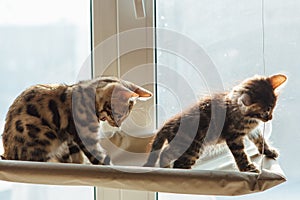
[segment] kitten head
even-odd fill
[[[96,93],[96,107],[98,120],[107,121],[111,126],[116,127],[120,127],[122,123],[128,116],[137,100],[147,100],[152,97],[152,93],[145,89],[130,82],[116,79],[112,79],[108,82],[106,78],[104,81],[100,81],[97,88]]]
[[[272,113],[274,108],[276,104],[278,88],[280,86],[287,80],[286,76],[281,74],[277,74],[269,77],[264,77],[258,76],[248,79],[235,88],[234,92],[239,94],[236,95],[237,101],[238,107],[239,105],[240,110],[245,116],[257,119],[265,122],[272,119]]]

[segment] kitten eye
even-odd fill
[[[258,118],[262,115],[260,114],[254,114],[255,119],[256,118]]]
[[[257,114],[253,113],[249,115],[247,115],[253,118],[258,118],[262,115],[261,114]]]
[[[267,112],[271,111],[273,107],[271,106],[269,106],[266,111]]]

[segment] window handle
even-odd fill
[[[134,0],[134,3],[135,15],[137,19],[144,18],[145,18],[146,15],[145,10],[144,0]]]

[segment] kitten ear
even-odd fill
[[[238,100],[239,102],[240,103],[241,103],[245,106],[250,106],[252,103],[251,98],[248,94],[244,93],[241,97],[240,96]]]
[[[148,93],[147,90],[141,90],[144,88],[138,88],[134,91],[133,91],[122,85],[120,86],[118,86],[114,87],[113,96],[120,97],[129,101],[131,101],[135,102],[137,100],[143,100],[143,101],[147,100],[152,97],[152,93]]]
[[[274,90],[281,85],[287,80],[287,77],[285,75],[281,74],[276,74],[278,75],[274,75],[270,77],[269,76],[269,80],[273,88],[273,90]]]
[[[114,93],[120,97],[122,97],[124,99],[128,99],[130,101],[136,101],[139,97],[140,96],[136,93],[123,86],[118,86],[114,88]]]
[[[137,95],[138,93],[138,99],[142,101],[145,101],[149,99],[153,96],[151,92],[143,88],[139,87],[134,90],[134,91]]]
[[[124,81],[125,84],[124,85],[133,92],[138,95],[138,98],[136,99],[140,100],[145,101],[151,98],[153,95],[152,93],[144,88],[127,81]]]

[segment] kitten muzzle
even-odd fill
[[[114,127],[118,127],[119,128],[121,124],[122,123],[119,123],[113,120],[110,120],[106,118],[107,121],[110,126]]]
[[[270,120],[272,120],[272,115],[268,115],[266,114],[261,116],[261,120],[264,122],[266,122]]]
[[[245,115],[252,118],[258,119],[264,122],[266,122],[270,120],[272,120],[272,114],[247,114],[249,115]]]

